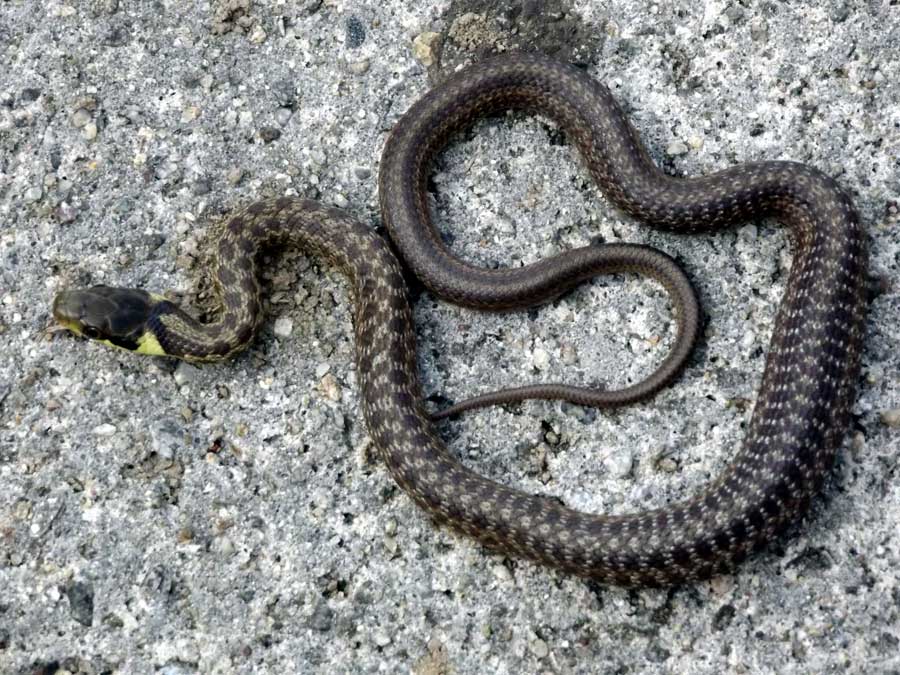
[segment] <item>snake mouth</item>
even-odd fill
[[[58,329],[67,330],[79,336],[83,335],[83,325],[81,321],[82,309],[88,299],[84,290],[65,290],[58,293],[54,299],[52,307],[52,312],[54,319],[58,325]]]

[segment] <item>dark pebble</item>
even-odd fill
[[[332,626],[334,618],[334,613],[323,600],[315,609],[309,620],[310,627],[320,632],[326,632],[330,630]]]
[[[259,132],[259,136],[264,142],[269,143],[274,141],[281,137],[281,131],[274,127],[267,126],[261,128]]]
[[[277,81],[271,86],[277,102],[280,107],[285,107],[292,108],[296,101],[296,86],[293,80],[289,78],[284,78]]]
[[[728,627],[732,621],[736,613],[735,607],[729,604],[725,604],[717,611],[713,619],[712,624],[715,630],[720,631]]]
[[[83,625],[89,627],[92,625],[94,604],[93,600],[94,592],[92,585],[84,582],[75,582],[66,589],[66,594],[70,604],[70,608],[74,619]]]
[[[19,98],[19,102],[23,105],[26,105],[35,101],[40,97],[41,93],[39,89],[33,88],[26,88],[21,91]]]
[[[347,47],[352,49],[357,48],[364,43],[366,36],[365,28],[360,20],[356,16],[351,16],[347,18],[345,26],[346,36],[346,43]]]
[[[842,23],[848,18],[850,13],[850,9],[847,3],[842,3],[836,7],[832,11],[832,20],[837,23]]]

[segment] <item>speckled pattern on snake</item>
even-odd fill
[[[686,233],[716,229],[754,218],[773,217],[791,228],[794,257],[784,297],[778,311],[755,409],[742,447],[728,468],[693,498],[663,508],[618,516],[593,515],[493,482],[463,466],[442,443],[423,404],[417,373],[413,324],[400,266],[387,243],[370,229],[337,210],[289,197],[254,203],[230,219],[218,244],[214,278],[224,310],[214,323],[199,324],[165,299],[137,290],[100,288],[62,292],[53,310],[62,325],[82,334],[141,352],[213,361],[247,345],[260,321],[261,300],[254,259],[261,245],[291,242],[331,260],[350,277],[354,299],[358,371],[365,417],[372,438],[398,485],[435,518],[497,549],[603,581],[634,585],[666,584],[701,578],[727,569],[801,517],[831,466],[847,426],[858,373],[865,308],[865,236],[850,200],[831,178],[806,165],[781,161],[742,164],[701,178],[673,178],[659,171],[608,90],[581,70],[541,56],[517,54],[486,60],[455,74],[422,98],[401,118],[387,141],[379,173],[382,217],[406,262],[433,292],[452,301],[479,308],[517,307],[553,297],[587,277],[602,271],[638,271],[658,278],[674,296],[680,325],[674,353],[696,337],[696,308],[684,308],[671,260],[649,249],[591,246],[518,269],[485,270],[468,265],[449,253],[431,222],[425,187],[431,162],[453,134],[482,116],[508,109],[522,109],[553,118],[577,147],[596,182],[613,204],[650,226]],[[677,363],[646,391],[673,377]]]

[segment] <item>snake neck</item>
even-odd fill
[[[160,303],[147,325],[164,354],[189,361],[211,362],[223,360],[244,349],[252,340],[263,318],[262,294],[259,282],[259,254],[268,248],[295,246],[310,255],[323,258],[343,272],[350,280],[352,293],[358,300],[357,325],[362,311],[373,305],[387,290],[404,287],[401,272],[387,244],[369,228],[340,210],[299,198],[282,197],[255,202],[237,213],[224,224],[213,256],[212,287],[218,310],[210,321],[199,321],[172,303]]]
[[[144,353],[165,355],[192,362],[214,362],[223,360],[242,350],[252,341],[260,321],[260,311],[248,300],[244,305],[244,311],[221,308],[212,321],[204,322],[197,319],[176,305],[170,302],[161,303],[147,322],[146,337],[142,345]]]

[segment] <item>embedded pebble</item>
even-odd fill
[[[226,177],[227,182],[232,186],[235,186],[240,183],[243,176],[243,170],[237,167],[234,167],[227,172]]]
[[[677,156],[682,155],[688,152],[688,147],[683,141],[679,140],[674,140],[669,143],[666,148],[666,154],[670,156]]]
[[[881,412],[880,415],[881,422],[885,425],[892,428],[900,428],[900,408],[896,409],[893,409]]]
[[[509,570],[506,566],[502,565],[494,565],[491,569],[494,576],[498,581],[505,582],[512,580],[512,576]]]
[[[571,366],[578,363],[578,353],[576,347],[572,344],[566,343],[561,346],[560,357],[563,364],[567,366]]]
[[[32,87],[27,87],[20,92],[19,97],[19,101],[21,105],[27,105],[37,100],[41,94],[40,90]]]
[[[196,106],[189,106],[182,110],[181,119],[182,123],[188,123],[193,121],[197,119],[200,115],[200,108]]]
[[[323,600],[317,606],[309,620],[310,627],[319,632],[326,632],[330,630],[334,619],[334,613]]]
[[[345,25],[346,46],[351,49],[355,49],[361,46],[364,42],[366,38],[366,32],[363,23],[355,16],[350,15],[346,20]]]
[[[336,402],[341,400],[341,387],[334,375],[328,372],[320,381],[319,388],[328,399]]]
[[[426,67],[433,65],[437,58],[437,47],[439,46],[441,38],[440,34],[435,32],[424,32],[415,37],[413,44],[413,54],[416,59]]]
[[[534,638],[529,644],[530,649],[535,656],[540,659],[546,658],[549,654],[549,648],[546,642],[539,638]]]
[[[293,114],[292,110],[288,108],[279,108],[275,114],[275,119],[277,123],[281,126],[286,126],[289,122]]]
[[[631,475],[634,465],[634,456],[632,451],[627,448],[622,447],[614,449],[604,456],[602,461],[605,469],[612,478],[618,479],[622,479]]]
[[[768,24],[765,19],[761,17],[756,17],[750,23],[750,33],[751,39],[755,42],[765,42],[768,40],[769,32]]]
[[[93,433],[98,436],[102,436],[106,437],[114,435],[117,431],[117,427],[112,424],[108,423],[104,423],[97,426],[93,428]]]
[[[251,43],[259,45],[266,41],[268,36],[265,30],[258,24],[253,28],[249,38]]]
[[[258,134],[261,140],[266,143],[270,143],[280,138],[282,133],[280,129],[270,126],[265,126],[260,128]]]
[[[185,361],[179,361],[173,374],[173,378],[178,386],[183,386],[192,384],[200,377],[200,369],[197,367]]]
[[[92,584],[86,582],[78,581],[71,584],[66,590],[66,596],[68,599],[71,613],[74,619],[79,623],[85,626],[91,626],[93,623],[94,607],[94,589]]]
[[[370,61],[367,59],[363,59],[361,60],[348,63],[348,69],[353,73],[359,75],[365,74],[369,70],[370,66]]]
[[[290,337],[293,331],[293,320],[287,316],[279,316],[274,323],[274,334],[279,338],[286,338]]]
[[[173,420],[167,419],[159,422],[151,426],[150,430],[153,450],[162,458],[171,460],[181,448],[184,443],[184,435],[177,423]]]
[[[79,212],[78,209],[66,202],[62,202],[56,209],[56,215],[60,222],[65,223],[73,222],[77,217]]]
[[[92,114],[86,110],[82,108],[77,110],[71,115],[70,120],[73,126],[77,128],[82,128],[92,121]]]
[[[549,353],[544,348],[536,348],[532,353],[532,359],[535,367],[540,370],[545,370],[549,367],[550,359]]]

